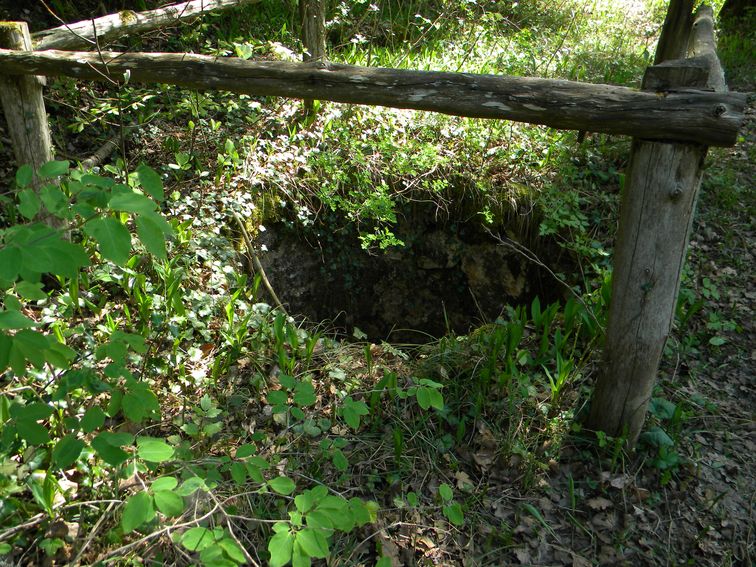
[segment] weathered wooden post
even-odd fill
[[[299,0],[299,6],[300,18],[302,29],[302,39],[305,50],[303,57],[303,62],[324,62],[326,58],[325,13],[325,0]],[[313,110],[313,101],[305,99],[304,104],[305,109],[308,113]]]
[[[707,147],[699,144],[654,142],[634,139],[621,204],[619,230],[615,247],[611,305],[606,339],[604,367],[596,385],[588,422],[590,428],[615,436],[626,435],[631,447],[635,444],[643,426],[664,346],[671,328]],[[688,59],[668,61],[649,69],[644,80],[644,88],[666,96],[667,92],[689,88],[706,88],[721,92],[726,90],[723,73],[716,54],[712,9],[703,5],[696,13],[690,32],[670,31],[666,37],[676,37],[678,43],[660,45],[668,53],[678,53],[687,46]],[[672,7],[685,6],[689,12],[667,19],[667,23],[690,20],[691,0],[672,1]],[[714,111],[723,114],[729,111],[726,105],[718,105]]]
[[[42,89],[45,84],[45,77],[29,75],[5,75],[0,72],[0,98],[5,115],[18,167],[27,163],[35,169],[53,159],[49,127],[43,99]],[[27,24],[23,22],[0,22],[0,48],[28,51],[33,49]]]

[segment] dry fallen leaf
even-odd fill
[[[612,501],[602,497],[595,497],[588,500],[587,503],[590,508],[594,510],[605,510],[613,506]]]

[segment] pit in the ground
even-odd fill
[[[338,331],[351,336],[357,327],[372,340],[386,340],[397,343],[424,343],[449,333],[462,334],[481,324],[495,321],[509,305],[528,303],[538,294],[542,302],[554,300],[564,291],[546,271],[504,242],[512,241],[529,246],[531,252],[544,253],[555,248],[517,234],[509,227],[500,225],[494,232],[475,220],[440,218],[436,207],[415,204],[403,212],[393,232],[405,245],[384,250],[362,250],[357,233],[347,224],[328,215],[307,228],[284,220],[266,224],[266,230],[258,235],[257,244],[267,249],[260,258],[271,284],[290,314],[316,322],[327,321]]]

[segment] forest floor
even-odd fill
[[[753,85],[731,76],[730,89],[751,93],[742,140],[735,148],[710,152],[690,245],[688,269],[692,279],[704,282],[707,304],[691,326],[674,331],[659,376],[665,397],[692,409],[676,423],[675,449],[680,461],[673,476],[664,478],[665,464],[638,457],[620,458],[597,471],[595,461],[580,461],[577,448],[563,447],[562,460],[539,491],[540,497],[532,501],[544,517],[524,516],[515,530],[512,561],[527,565],[712,565],[752,565],[756,555],[756,437],[754,371],[756,360],[754,314],[756,291],[754,216],[756,201],[753,183],[756,178],[756,98]],[[511,493],[504,482],[491,504],[510,522],[506,501],[530,496]],[[480,564],[503,564],[500,556]],[[744,192],[735,191],[738,181]]]
[[[513,454],[502,463],[493,434],[480,421],[468,447],[456,446],[452,458],[429,450],[426,459],[417,458],[404,487],[384,480],[368,487],[366,478],[395,469],[392,448],[381,447],[350,469],[351,479],[342,485],[343,474],[325,480],[346,494],[376,499],[381,506],[377,524],[362,527],[350,548],[334,549],[327,565],[369,565],[372,558],[389,557],[394,565],[573,565],[680,565],[751,566],[756,556],[756,435],[754,373],[756,358],[754,315],[756,292],[754,213],[756,209],[753,184],[756,174],[756,95],[751,95],[742,140],[733,148],[711,150],[690,244],[686,290],[694,289],[690,301],[682,301],[683,324],[675,329],[667,347],[660,375],[658,398],[671,402],[652,406],[647,431],[661,423],[669,436],[656,453],[645,447],[629,456],[620,445],[599,447],[575,435],[563,441],[557,457],[524,489]],[[454,483],[454,492],[466,498],[464,526],[455,527],[441,518],[438,508],[406,506],[396,486],[434,493],[443,479]],[[365,346],[375,362],[401,373],[408,364],[386,344]],[[10,145],[0,130],[0,176],[10,184],[13,175]],[[224,422],[237,442],[254,428],[242,413]],[[248,401],[260,430],[275,421],[262,401]],[[357,376],[365,364],[360,346],[346,344],[338,354],[347,366],[352,348]],[[107,556],[115,545],[102,538],[81,561],[90,563]],[[323,380],[320,393],[336,405],[338,382]],[[735,76],[728,78],[732,90],[754,93],[756,86]],[[274,454],[288,433],[278,431],[268,447]],[[69,547],[75,549],[88,534],[84,531]],[[226,376],[228,390],[234,390],[234,376]],[[65,564],[60,557],[47,559],[49,564]],[[173,543],[164,537],[160,545],[169,550]],[[198,208],[183,213],[198,216],[205,214]],[[175,561],[186,565],[186,552]],[[347,438],[349,432],[344,428],[336,433]],[[324,376],[334,372],[324,365]]]

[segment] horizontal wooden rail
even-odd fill
[[[38,50],[60,49],[65,50],[88,48],[94,48],[97,43],[101,46],[114,39],[125,35],[140,33],[175,24],[185,19],[194,17],[210,11],[259,2],[261,0],[192,0],[187,2],[149,11],[137,12],[126,10],[102,17],[64,25],[32,34],[33,49]]]
[[[718,93],[692,89],[663,93],[644,92],[624,87],[535,78],[361,67],[327,63],[257,62],[192,54],[42,51],[36,52],[0,50],[0,67],[3,73],[75,77],[80,79],[122,81],[126,74],[132,82],[173,84],[196,89],[214,89],[254,95],[266,95],[424,110],[469,117],[515,120],[559,128],[631,136],[644,139],[691,142],[714,146],[734,146],[743,119],[746,95],[738,93]]]

